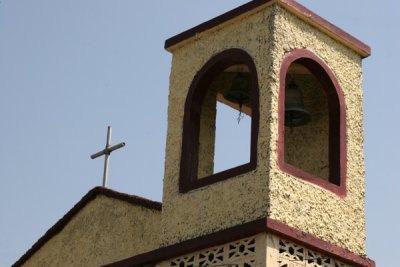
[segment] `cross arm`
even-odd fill
[[[115,150],[116,150],[125,146],[125,143],[123,142],[121,143],[120,143],[116,145],[112,146],[108,148],[106,148],[92,155],[91,154],[91,159],[94,159],[103,155],[108,155]]]

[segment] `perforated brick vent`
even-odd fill
[[[223,267],[355,267],[342,262],[336,259],[307,248],[293,242],[271,234],[264,233],[251,237],[197,251],[189,254],[185,254],[178,257],[163,261],[158,263],[155,267],[202,267],[206,266]]]
[[[256,267],[256,238],[254,237],[244,239],[203,250],[190,254],[185,255],[157,264],[157,267],[189,267],[212,266],[220,266],[243,267]]]
[[[279,239],[279,260],[278,258],[279,267],[333,267],[351,267],[351,266],[335,260],[331,258],[314,251],[308,249],[286,240]]]

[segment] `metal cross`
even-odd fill
[[[92,155],[91,154],[91,159],[94,159],[103,155],[105,155],[104,169],[103,178],[103,187],[107,187],[108,173],[109,157],[111,153],[115,150],[116,150],[125,146],[125,143],[123,142],[113,146],[111,146],[111,140],[112,130],[111,126],[108,126],[107,137],[106,145],[105,149],[96,153]]]

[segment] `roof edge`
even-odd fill
[[[97,196],[102,195],[112,198],[127,202],[131,204],[143,206],[143,207],[147,208],[161,211],[162,207],[162,203],[146,199],[138,196],[132,195],[127,194],[115,191],[104,187],[99,186],[92,189],[78,202],[74,206],[71,210],[70,210],[60,219],[41,237],[36,241],[30,249],[15,262],[12,266],[14,267],[21,266],[35,253],[48,241],[54,236],[61,232],[62,230],[76,214],[80,212],[90,201],[94,200]]]
[[[265,231],[265,218],[262,218],[216,232],[174,244],[163,247],[119,261],[102,266],[104,267],[140,267],[154,264],[158,262],[203,249],[229,242],[261,233]]]
[[[253,0],[218,16],[213,18],[198,25],[189,29],[170,38],[165,41],[164,48],[169,51],[174,46],[200,33],[208,30],[214,27],[237,17],[245,13],[253,10],[265,4],[274,2],[277,0]]]
[[[304,21],[309,23],[313,25],[331,37],[342,43],[353,50],[360,54],[363,58],[367,57],[371,55],[371,48],[366,44],[361,41],[357,38],[348,33],[326,20],[304,6],[300,4],[294,0],[276,0],[279,5],[287,10]]]
[[[308,9],[294,0],[253,0],[207,21],[174,36],[166,40],[164,47],[167,50],[171,52],[173,47],[186,40],[193,37],[198,34],[206,31],[246,13],[254,10],[263,5],[276,3],[287,10],[294,15],[306,22],[314,26],[336,40],[358,53],[364,58],[365,58],[371,55],[371,49],[368,45],[336,26],[321,17],[312,11]]]
[[[243,238],[244,238],[264,232],[274,234],[292,241],[319,252],[323,254],[340,260],[358,267],[375,267],[375,262],[367,257],[359,255],[331,243],[323,240],[313,235],[300,231],[281,222],[270,218],[262,218],[213,233],[198,237],[175,244],[163,247],[119,261],[102,266],[105,267],[138,267],[152,265],[159,262],[207,248],[219,245]]]

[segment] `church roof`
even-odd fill
[[[64,227],[70,222],[72,218],[80,212],[86,205],[100,195],[119,200],[132,204],[141,206],[150,209],[157,210],[161,211],[162,205],[160,202],[157,202],[133,195],[122,193],[109,189],[102,187],[95,187],[88,192],[80,201],[55,224],[22,256],[13,266],[21,266],[34,254],[48,241],[53,237],[63,230]]]
[[[254,0],[214,18],[185,31],[170,38],[165,41],[165,47],[168,51],[172,51],[173,47],[191,38],[200,33],[208,30],[247,13],[256,11],[264,6],[270,5],[276,3],[304,21],[312,25],[336,40],[360,54],[363,57],[367,57],[371,54],[371,50],[369,46],[341,29],[337,27],[310,10],[293,0]]]

